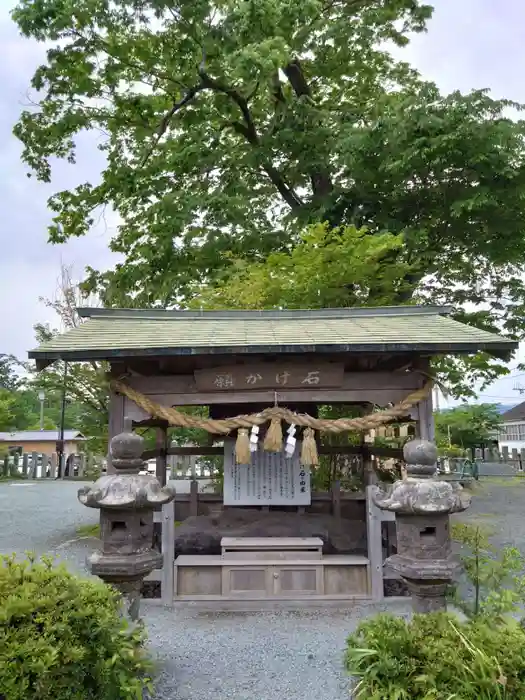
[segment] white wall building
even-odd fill
[[[525,401],[517,405],[501,415],[502,424],[499,430],[498,442],[500,451],[506,446],[511,453],[513,449],[521,450],[525,448]]]

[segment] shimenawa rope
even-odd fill
[[[315,418],[307,414],[299,414],[279,406],[270,407],[257,414],[246,414],[224,419],[215,419],[191,416],[183,413],[172,407],[164,406],[151,400],[146,396],[119,380],[113,380],[111,384],[114,391],[124,395],[149,414],[165,420],[174,427],[195,428],[203,429],[211,434],[224,435],[241,428],[248,429],[273,420],[280,421],[323,432],[338,433],[349,431],[365,431],[379,427],[406,414],[408,410],[417,404],[429,394],[432,388],[432,381],[427,382],[424,387],[413,392],[393,406],[361,417],[328,419]]]

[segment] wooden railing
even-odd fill
[[[185,492],[177,491],[175,500],[184,517],[197,516],[222,505],[223,497],[221,492],[213,492],[211,482],[209,490],[203,490],[202,482],[206,480],[212,481],[220,472],[223,465],[224,446],[174,446],[165,450],[167,474],[167,480],[190,480],[189,487]],[[340,481],[334,478],[329,491],[311,491],[311,506],[296,506],[298,512],[304,512],[305,508],[330,513],[337,518],[343,518],[345,509],[352,508],[351,503],[365,502],[365,491],[349,491],[342,489]],[[345,445],[339,446],[322,446],[318,448],[320,455],[339,455],[354,458],[361,463],[361,467],[377,458],[400,459],[403,451],[399,448]],[[152,449],[144,452],[142,456],[146,460],[151,460],[162,455],[160,449]],[[260,506],[265,511],[273,506]]]
[[[7,454],[0,459],[0,474],[5,477],[36,479],[53,479],[57,477],[64,478],[94,478],[105,466],[105,459],[97,456],[81,454],[68,455],[68,459],[64,459],[65,465],[60,474],[58,468],[58,453],[46,454],[35,452]]]

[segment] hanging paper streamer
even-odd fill
[[[295,451],[296,445],[296,437],[295,439],[296,428],[293,424],[287,429],[287,437],[285,447],[285,458],[289,458],[293,457]]]
[[[315,467],[319,465],[319,461],[314,430],[308,426],[304,431],[301,454],[301,462],[302,466]]]
[[[251,430],[250,437],[250,450],[252,453],[257,452],[258,449],[259,431],[260,430],[259,426],[253,426]]]
[[[251,459],[250,440],[247,429],[242,428],[238,430],[235,449],[236,464],[251,464]]]
[[[281,421],[277,418],[272,418],[271,422],[264,440],[264,448],[266,451],[279,452],[283,449],[283,438]]]

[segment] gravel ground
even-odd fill
[[[77,528],[84,524],[98,523],[99,512],[85,507],[78,502],[76,494],[84,482],[60,481],[53,481],[0,482],[0,554],[23,553],[30,550],[37,555],[50,554],[67,564],[68,568],[76,573],[87,574],[86,557],[93,548],[94,539],[78,540]]]
[[[407,603],[393,602],[383,605],[360,605],[353,609],[340,610],[328,609],[315,612],[215,613],[198,612],[192,607],[168,609],[144,600],[142,604],[143,617],[148,628],[151,650],[158,662],[158,676],[154,700],[349,700],[350,685],[342,666],[342,656],[346,637],[363,617],[385,609],[401,614],[408,613]],[[0,483],[0,553],[32,551],[39,555],[46,553],[54,554],[74,572],[86,574],[85,559],[96,543],[93,539],[78,540],[77,527],[97,522],[98,512],[85,508],[76,499],[79,482]],[[525,483],[501,479],[484,482],[476,487],[471,509],[460,518],[489,525],[495,531],[492,538],[497,547],[509,544],[525,548],[525,521],[522,502],[525,494]]]
[[[501,478],[483,479],[473,485],[471,506],[466,512],[453,516],[458,520],[476,523],[491,530],[491,539],[494,547],[515,546],[525,555],[525,523],[524,510],[525,488],[525,478]]]
[[[316,612],[244,613],[196,613],[190,609],[170,611],[144,604],[145,617],[160,667],[155,696],[156,700],[288,700],[349,700],[350,683],[341,663],[346,638],[361,618],[388,606],[360,606],[350,611],[325,610]],[[406,613],[406,605],[390,605],[388,609]]]

